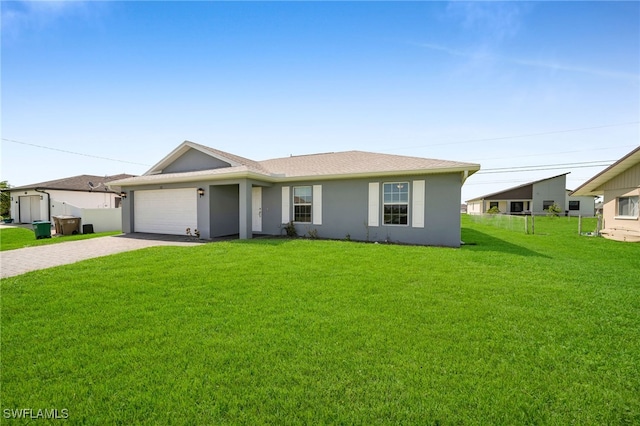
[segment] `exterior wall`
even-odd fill
[[[483,214],[484,212],[482,208],[482,201],[472,201],[467,203],[467,214],[474,215]]]
[[[415,244],[460,247],[460,202],[461,178],[459,174],[444,174],[438,175],[393,177],[381,179],[365,179],[322,181],[313,180],[293,183],[275,185],[271,187],[263,188],[263,230],[265,234],[280,235],[284,234],[282,220],[282,186],[291,186],[290,195],[295,186],[322,185],[322,224],[302,223],[295,224],[298,235],[303,235],[316,231],[319,238],[343,239],[348,238],[361,241],[396,242]],[[409,182],[411,189],[409,195],[409,210],[408,225],[383,225],[382,184],[389,182]],[[372,181],[380,184],[379,226],[368,226],[369,185]],[[415,180],[425,180],[423,213],[420,218],[424,223],[424,227],[414,227],[414,208],[411,203],[415,195],[413,188]],[[294,205],[290,202],[290,212]]]
[[[89,224],[93,225],[94,232],[99,233],[97,232],[120,231],[122,228],[122,218],[121,209],[82,209],[80,216],[81,218],[81,233],[82,231],[82,225]]]
[[[593,217],[595,214],[595,198],[592,196],[567,196],[565,207],[565,211],[568,212],[568,216],[574,216]],[[580,201],[580,206],[579,210],[569,210],[569,201]]]
[[[314,200],[315,215],[321,214],[321,223],[295,223],[298,235],[305,235],[316,231],[319,238],[344,239],[348,237],[353,240],[389,242],[456,247],[460,247],[460,214],[461,176],[457,173],[434,175],[393,177],[381,179],[327,180],[313,180],[290,183],[270,184],[256,181],[236,180],[208,182],[193,182],[182,184],[149,185],[126,188],[127,196],[122,203],[122,230],[126,233],[135,232],[133,206],[136,190],[163,189],[192,187],[205,189],[205,195],[198,198],[197,210],[199,231],[203,239],[226,235],[240,234],[241,238],[251,238],[251,186],[262,186],[262,235],[284,235],[282,187],[290,187],[290,198],[293,193],[293,187],[319,185],[322,193],[321,200]],[[382,184],[391,182],[410,182],[408,225],[383,225]],[[380,201],[378,206],[379,226],[369,226],[369,185],[372,181],[379,183]],[[415,181],[424,181],[424,191],[420,194],[424,200],[422,207],[413,205]],[[293,202],[289,200],[289,216],[293,217]]]
[[[565,204],[566,196],[566,174],[555,178],[536,183],[533,184],[533,200],[531,208],[533,214],[545,214],[543,204],[545,200],[553,201],[562,208]]]
[[[636,188],[640,186],[640,163],[639,163],[616,176],[603,185],[603,190],[614,190],[626,188]]]
[[[33,190],[28,190],[26,191],[18,191],[10,192],[11,209],[10,210],[11,218],[13,218],[15,223],[30,223],[36,220],[46,220],[48,214],[47,203],[47,195]],[[30,218],[22,218],[20,212],[20,207],[21,203],[29,203]],[[39,200],[41,196],[43,200]]]
[[[208,187],[211,194],[210,199],[210,238],[239,234],[239,185],[217,185]]]
[[[52,190],[45,190],[51,195],[51,199],[60,202],[64,202],[82,208],[92,209],[99,208],[116,208],[116,198],[119,198],[119,195],[109,192],[97,190],[93,192],[74,191]]]
[[[178,158],[169,165],[163,169],[162,173],[175,173],[214,169],[226,167],[230,167],[230,164],[216,158],[212,157],[194,149],[191,149]]]
[[[604,207],[603,205],[604,230],[629,230],[636,234],[640,232],[640,218],[622,218],[617,215],[617,198],[624,196],[640,196],[640,188],[624,188],[626,189],[606,190],[604,192]]]

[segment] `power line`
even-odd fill
[[[29,143],[6,138],[2,138],[3,141],[44,149],[70,154],[99,159],[116,162],[125,163],[144,166],[151,166],[148,164],[140,163],[123,160],[116,159],[105,157],[82,153],[51,147]]]
[[[604,164],[606,166],[615,161],[616,160],[598,160],[600,161],[578,162],[567,163],[545,164],[540,165],[518,166],[513,166],[509,167],[497,168],[485,169],[478,173],[492,171],[509,170],[526,169],[539,167],[560,166],[566,166],[571,167],[575,165],[581,165],[594,164],[594,166],[599,166],[603,165],[602,163],[610,163],[608,164]]]
[[[615,124],[597,126],[580,128],[560,130],[536,133],[509,136],[475,139],[461,141],[447,142],[407,147],[401,147],[389,149],[388,151],[407,149],[443,146],[476,142],[491,141],[500,140],[521,138],[547,135],[591,130],[604,128],[624,126],[635,124],[640,124],[640,121],[633,121],[635,122],[630,122]]]
[[[611,146],[603,148],[582,149],[578,150],[555,152],[552,153],[554,156],[566,154],[581,153],[595,151],[609,150],[623,148],[628,148],[637,147],[637,145],[626,145],[622,146]],[[486,158],[474,159],[474,162],[487,161],[507,159],[531,157],[546,156],[551,155],[548,153],[538,153],[534,154],[530,154],[514,156]]]
[[[569,168],[574,169],[581,168],[604,167],[610,166],[614,162],[613,161],[603,164],[579,165],[574,165],[570,166],[562,165],[555,166],[551,165],[547,166],[529,166],[533,168],[523,168],[501,169],[493,170],[495,169],[488,169],[484,171],[479,171],[473,175],[482,174],[512,173],[536,171],[557,170],[565,169]],[[574,164],[580,164],[579,162]]]

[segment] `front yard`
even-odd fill
[[[636,424],[640,423],[640,278],[640,245],[579,236],[568,218],[547,219],[541,235],[527,235],[470,223],[463,217],[463,248],[450,249],[332,241],[283,239],[224,242],[192,247],[159,247],[105,257],[6,279],[1,281],[2,409],[66,409],[72,423],[102,424]]]

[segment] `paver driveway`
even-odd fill
[[[19,275],[30,271],[78,262],[87,259],[154,246],[192,246],[202,244],[202,242],[190,240],[185,237],[163,236],[144,234],[127,234],[76,241],[72,241],[55,244],[4,251],[0,252],[0,277],[4,278]]]

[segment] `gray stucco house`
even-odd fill
[[[396,242],[414,244],[460,247],[460,210],[461,186],[468,177],[480,169],[478,164],[356,151],[293,156],[262,161],[255,161],[191,142],[185,141],[142,176],[111,182],[122,188],[123,233],[139,232],[184,235],[187,229],[205,239],[234,235],[244,240],[255,235],[283,235],[285,225],[292,221],[299,235],[313,233],[322,238]]]

